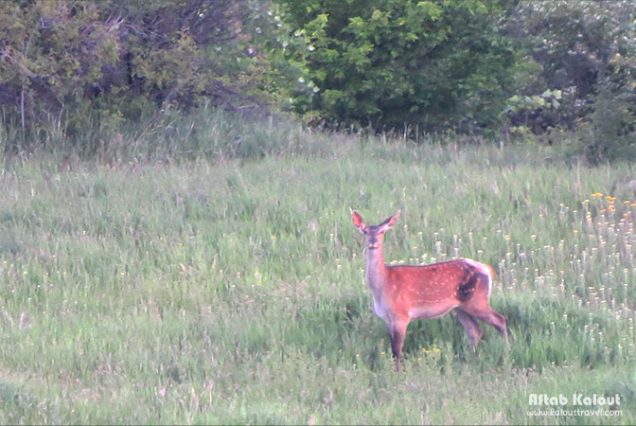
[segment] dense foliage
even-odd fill
[[[124,130],[128,122],[151,122],[206,105],[239,111],[293,110],[310,122],[336,127],[370,127],[379,131],[398,129],[411,137],[423,132],[453,131],[524,140],[555,128],[568,130],[592,162],[622,155],[633,146],[636,88],[636,3],[629,0],[612,1],[578,0],[543,2],[516,0],[417,1],[413,0],[192,0],[132,2],[109,0],[98,2],[37,0],[14,0],[0,3],[0,100],[3,148],[19,148],[18,144],[77,145],[78,135],[92,134],[89,152]]]
[[[531,127],[535,133],[544,131],[551,127],[561,127],[578,131],[587,152],[587,157],[594,162],[624,153],[625,147],[633,144],[636,107],[636,3],[629,0],[619,0],[611,2],[580,0],[578,1],[520,2],[509,22],[512,36],[523,41],[529,72],[520,75],[524,77],[518,90],[526,97],[513,100],[521,100],[522,107],[514,111],[508,110],[515,124]],[[542,94],[548,96],[532,96]]]
[[[4,126],[18,128],[28,135],[37,135],[40,127],[62,126],[65,136],[72,138],[93,125],[107,131],[117,131],[125,121],[136,121],[159,110],[175,109],[187,111],[209,99],[217,106],[230,107],[245,95],[251,83],[249,75],[255,72],[242,60],[249,57],[249,44],[252,39],[250,25],[257,25],[254,18],[261,5],[247,0],[194,0],[131,2],[109,1],[98,2],[68,1],[16,1],[0,3],[0,105],[3,109]]]
[[[399,0],[388,2],[383,0],[342,2],[337,0],[282,0],[290,23],[304,40],[304,50],[291,53],[300,55],[306,64],[308,79],[317,89],[305,108],[319,112],[321,116],[334,121],[354,122],[379,128],[393,128],[408,124],[421,124],[430,129],[448,128],[476,123],[483,125],[493,124],[504,105],[506,94],[512,89],[510,68],[515,60],[512,43],[499,32],[499,27],[504,11],[501,2],[475,0],[456,2],[442,2]]]

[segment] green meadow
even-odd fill
[[[0,179],[0,423],[285,424],[428,424],[433,423],[494,424],[636,424],[636,229],[636,195],[629,183],[636,175],[634,164],[618,163],[591,168],[542,146],[494,146],[429,140],[417,145],[386,137],[368,137],[321,133],[290,125],[264,124],[255,127],[212,120],[198,134],[181,134],[188,144],[157,134],[142,135],[143,146],[109,153],[108,159],[81,160],[48,153],[4,159]],[[511,336],[508,350],[494,329],[484,325],[485,337],[473,353],[460,324],[453,316],[412,322],[407,333],[403,371],[394,372],[385,324],[372,313],[371,296],[364,283],[364,243],[351,224],[350,209],[358,209],[370,223],[377,223],[400,208],[403,216],[386,238],[385,257],[395,263],[427,263],[465,256],[493,265],[497,273],[490,304],[507,318]],[[620,396],[620,404],[576,406],[574,395]],[[530,395],[567,396],[566,406],[529,405]],[[563,416],[533,416],[531,410],[552,408],[582,411]],[[600,409],[621,415],[591,415],[588,411]]]

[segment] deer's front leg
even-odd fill
[[[404,320],[394,320],[388,325],[392,351],[393,356],[395,360],[395,365],[396,371],[399,371],[401,367],[401,356],[406,333],[406,330],[408,325],[408,321]]]

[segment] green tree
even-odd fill
[[[24,129],[31,128],[34,124],[73,110],[78,107],[85,95],[102,75],[102,70],[115,65],[119,60],[120,41],[118,35],[122,21],[117,18],[100,20],[98,6],[88,2],[59,2],[37,1],[33,2],[4,2],[0,4],[0,75],[2,82],[0,89],[0,101],[5,109],[5,120]]]
[[[507,12],[507,2],[492,0],[439,1],[394,0],[349,1],[331,0],[276,0],[282,7],[284,21],[290,26],[290,33],[303,40],[288,54],[306,67],[306,82],[310,89],[296,100],[298,109],[312,112],[329,123],[370,125],[378,129],[401,127],[406,124],[423,126],[427,129],[457,128],[468,130],[496,123],[512,81],[509,69],[516,62],[513,46],[500,32],[500,21]]]
[[[0,105],[4,128],[19,129],[24,141],[32,141],[52,128],[60,129],[61,139],[71,142],[89,130],[104,132],[120,131],[124,123],[140,120],[161,110],[187,111],[205,102],[231,109],[254,87],[258,89],[263,67],[256,33],[263,20],[268,21],[264,3],[256,0],[151,0],[143,2],[124,2],[113,0],[97,2],[49,0],[0,1]]]
[[[630,0],[615,0],[610,2],[591,0],[556,0],[548,2],[540,2],[525,0],[519,3],[514,17],[509,25],[515,27],[517,38],[523,38],[533,59],[542,65],[541,75],[549,88],[564,89],[570,86],[575,88],[578,97],[582,99],[596,92],[598,83],[604,78],[611,75],[612,81],[626,83],[633,80],[636,63],[636,26],[633,22],[636,18],[636,3]]]
[[[623,155],[629,145],[633,145],[636,111],[636,3],[630,0],[601,1],[591,0],[558,0],[547,2],[523,0],[517,6],[507,25],[510,36],[523,42],[526,50],[526,63],[536,65],[531,78],[525,78],[526,85],[519,85],[521,91],[510,99],[509,110],[517,110],[512,119],[519,124],[529,125],[538,130],[547,126],[562,127],[578,131],[587,158],[593,163]],[[519,108],[519,99],[543,99],[542,93],[556,93],[564,95],[548,109],[543,102],[525,102],[525,107]]]

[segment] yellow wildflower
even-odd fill
[[[600,192],[594,192],[596,193],[592,193],[591,196],[593,198],[602,198],[604,194]]]

